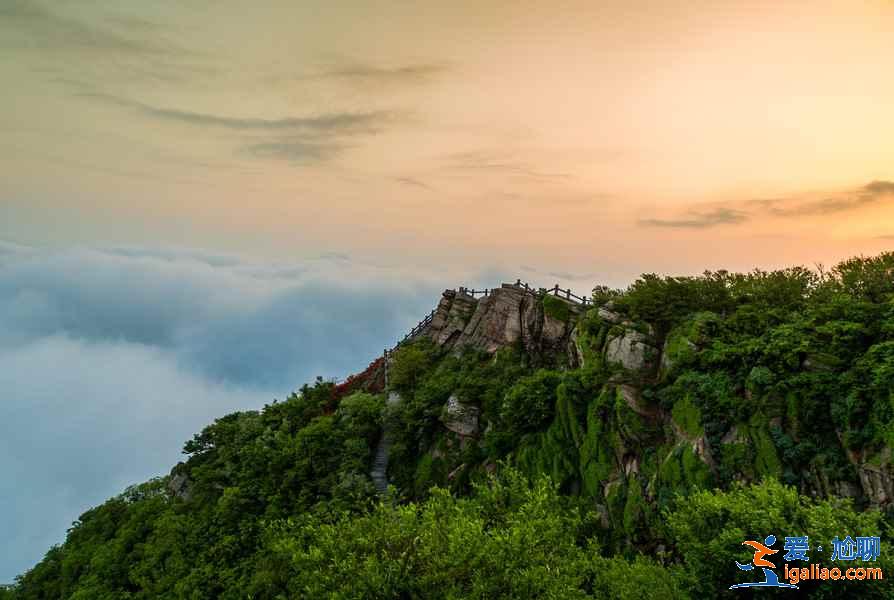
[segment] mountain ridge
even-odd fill
[[[188,457],[166,477],[135,486],[82,516],[63,543],[20,579],[12,598],[127,598],[446,597],[639,597],[653,589],[655,598],[727,597],[726,589],[741,578],[735,566],[743,536],[808,534],[828,545],[833,535],[880,536],[891,531],[894,407],[894,254],[850,259],[823,273],[800,268],[741,274],[720,271],[689,278],[646,274],[625,290],[594,289],[592,299],[578,303],[554,289],[535,289],[511,283],[489,290],[445,290],[434,311],[397,346],[342,383],[318,380],[280,403],[219,418],[183,446]],[[845,589],[865,597],[890,597],[890,586],[859,587],[811,583],[806,587],[815,597],[834,597]]]

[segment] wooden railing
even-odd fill
[[[436,312],[435,308],[395,345],[390,351],[394,350],[402,344],[412,339],[426,328],[432,321]]]
[[[550,294],[577,304],[588,306],[592,305],[592,300],[586,297],[579,296],[575,294],[569,289],[561,289],[557,283],[553,288],[538,288],[536,292],[529,284],[518,279],[514,285],[515,287],[536,295],[539,294]]]
[[[487,296],[489,295],[491,291],[490,289],[476,290],[472,288],[459,287],[457,291],[461,294],[465,294],[473,297],[473,299],[476,295]]]
[[[579,296],[568,289],[561,289],[558,284],[551,288],[536,288],[518,279],[512,284],[505,284],[535,296],[552,295],[572,303],[586,307],[594,305],[590,298]],[[354,377],[358,379],[380,366],[379,360],[383,360],[386,381],[387,381],[388,359],[400,346],[412,340],[429,326],[437,310],[434,309],[405,335],[393,347],[384,349],[382,357],[373,362],[367,370]],[[480,296],[487,297],[496,289],[477,289],[460,286],[456,291],[461,294],[467,295],[473,298]],[[342,385],[352,379],[346,380],[337,380],[335,384]]]
[[[579,296],[568,289],[561,289],[558,284],[551,288],[536,288],[518,279],[515,283],[510,285],[533,295],[553,295],[573,303],[588,306],[592,306],[592,300],[586,297]],[[465,294],[472,297],[481,296],[488,297],[493,290],[487,289],[477,290],[473,288],[459,287],[458,293]]]

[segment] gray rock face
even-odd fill
[[[570,333],[566,347],[566,353],[569,358],[569,363],[572,368],[578,368],[584,365],[585,360],[584,353],[579,336],[579,330],[577,326],[575,326]]]
[[[845,453],[851,464],[855,467],[863,494],[872,505],[879,507],[886,506],[894,502],[894,476],[892,476],[892,450],[888,447],[883,448],[874,458],[869,461],[862,451],[845,448]],[[843,436],[838,432],[839,440]]]
[[[461,335],[475,311],[478,302],[470,296],[463,294],[458,294],[453,290],[447,290],[440,301],[430,327],[431,337],[438,345],[444,345],[457,338]]]
[[[544,313],[542,322],[541,337],[543,343],[549,345],[555,345],[566,336],[568,326],[566,322],[554,318]]]
[[[606,361],[610,364],[618,365],[628,371],[639,373],[651,372],[655,366],[655,359],[658,353],[652,344],[651,338],[643,333],[630,329],[625,329],[622,333],[610,339],[606,345],[605,354]]]
[[[184,463],[178,463],[172,470],[167,485],[167,490],[171,496],[188,502],[192,496],[192,482],[187,474],[184,470]]]
[[[858,498],[860,495],[860,489],[853,484],[847,481],[839,481],[834,483],[834,493],[839,496],[850,498]]]
[[[477,307],[459,341],[461,345],[481,347],[488,352],[494,352],[500,348],[517,342],[522,337],[522,318],[523,306],[530,297],[521,290],[509,288],[501,288],[493,291],[490,295],[478,300]]]
[[[569,302],[569,313],[572,317],[568,322],[546,315],[540,298],[510,284],[505,284],[500,288],[491,290],[489,295],[476,299],[468,295],[449,290],[444,293],[426,334],[437,344],[449,347],[475,347],[492,353],[501,348],[521,342],[525,349],[533,354],[549,349],[565,353],[574,324],[574,317],[581,311],[579,306]]]
[[[894,484],[890,472],[883,468],[875,465],[864,463],[858,467],[858,476],[864,493],[872,504],[880,506],[889,504],[894,498]]]
[[[609,323],[614,324],[619,324],[623,321],[623,317],[619,314],[610,310],[608,307],[605,306],[598,308],[597,314],[600,319]]]
[[[442,421],[447,429],[462,436],[476,436],[479,431],[479,416],[480,412],[478,408],[462,403],[455,395],[451,395],[445,406],[444,413],[442,417]]]

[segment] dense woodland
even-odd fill
[[[584,359],[577,364],[561,353],[533,355],[520,347],[505,347],[491,355],[478,350],[448,351],[423,338],[400,347],[393,358],[388,391],[358,391],[334,401],[334,384],[320,380],[258,412],[240,412],[220,418],[184,445],[188,493],[171,494],[168,477],[139,484],[79,517],[66,538],[0,598],[102,600],[156,598],[679,598],[736,597],[729,585],[747,580],[734,563],[751,560],[743,540],[802,534],[827,543],[835,536],[882,536],[881,555],[875,565],[894,572],[888,545],[892,514],[884,489],[892,478],[891,449],[894,444],[894,254],[848,260],[828,270],[795,269],[739,274],[712,271],[697,277],[643,276],[625,290],[594,289],[595,307],[577,316],[551,297],[541,299],[551,319],[575,319],[575,341]],[[651,338],[663,356],[650,373],[632,373],[604,360],[606,343],[620,328],[632,328]],[[894,588],[887,580],[801,584],[814,597],[894,597]],[[466,439],[444,428],[444,409],[451,395],[480,411],[481,434]],[[380,498],[369,476],[374,450],[384,429],[390,437],[390,493]],[[625,318],[623,324],[608,322],[599,312],[605,306]],[[621,388],[634,389],[642,410],[634,410]],[[399,392],[402,402],[386,406],[386,392]],[[832,566],[828,553],[811,558]]]

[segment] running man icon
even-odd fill
[[[755,550],[751,564],[743,564],[736,562],[737,567],[741,570],[746,571],[750,571],[757,567],[761,567],[764,574],[764,581],[737,584],[730,587],[729,589],[756,587],[767,587],[790,588],[798,589],[798,586],[786,583],[780,583],[776,574],[773,570],[776,565],[763,557],[779,552],[770,548],[776,541],[775,535],[770,535],[765,538],[763,545],[759,542],[750,540],[743,542],[743,545],[749,546]]]

